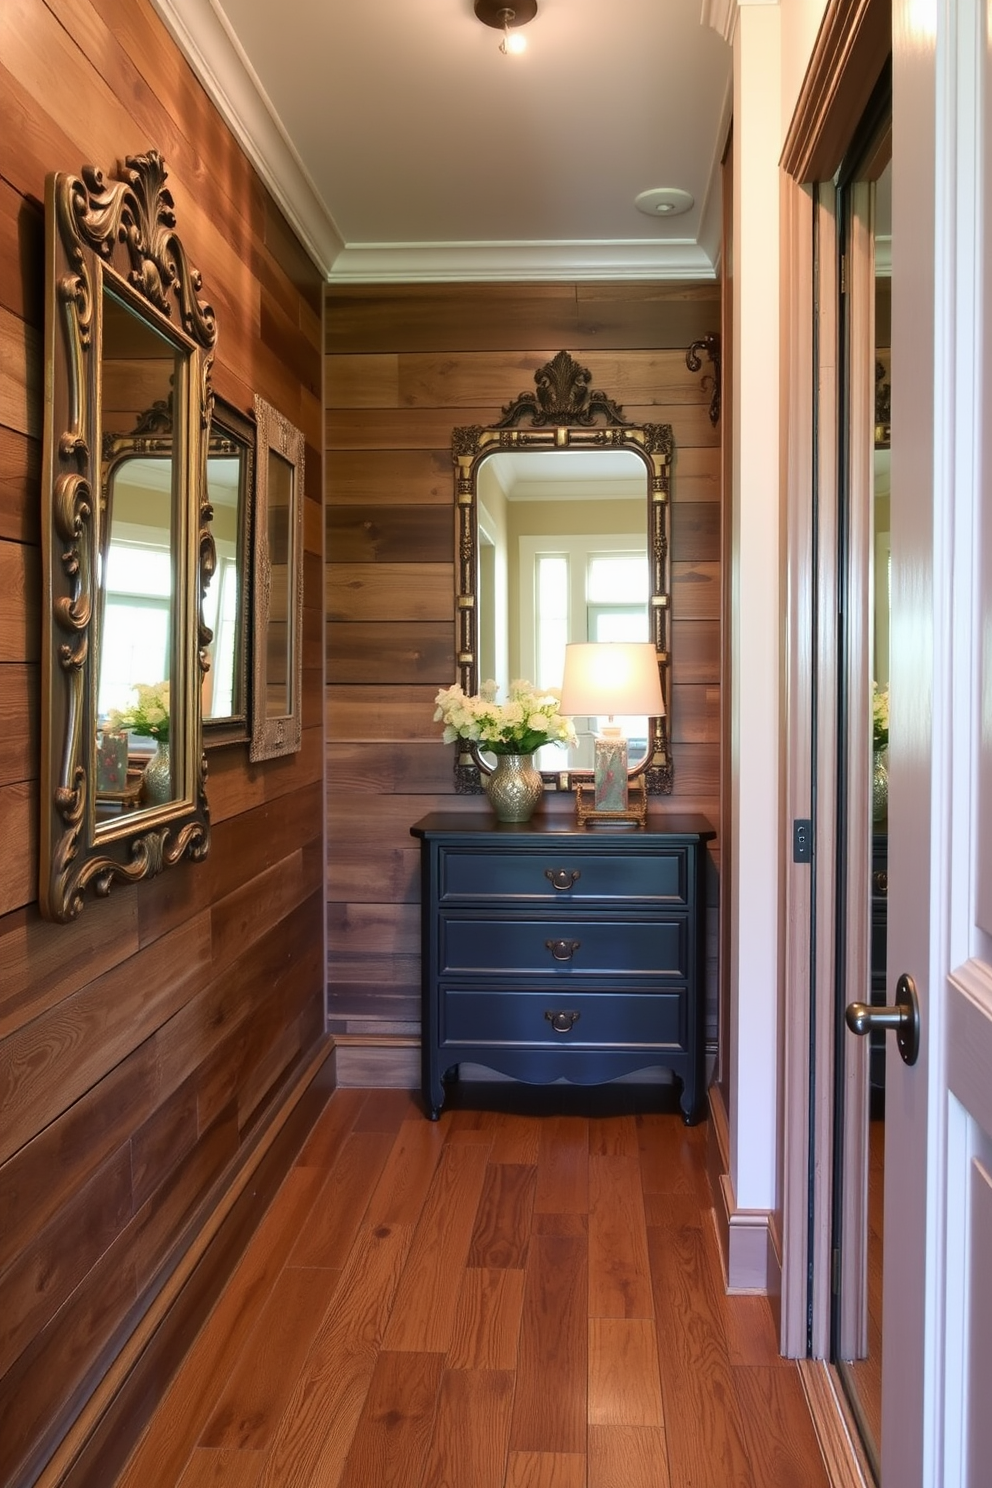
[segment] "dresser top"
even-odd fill
[[[675,839],[708,841],[717,835],[708,819],[698,814],[650,814],[647,828],[604,823],[602,826],[580,827],[571,814],[540,817],[527,823],[500,823],[489,809],[462,811],[434,812],[425,816],[411,827],[411,834],[423,840],[456,837],[464,841],[476,838],[490,843],[496,838],[537,844],[549,840],[573,839],[592,846],[599,842],[628,843],[632,846],[658,842],[671,842]]]

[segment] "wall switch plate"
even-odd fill
[[[812,863],[812,823],[810,819],[795,819],[793,825],[793,858],[795,863]]]

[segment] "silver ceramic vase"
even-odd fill
[[[484,777],[484,788],[497,819],[503,822],[528,822],[543,794],[543,782],[540,774],[533,764],[533,756],[528,754],[500,754],[495,757],[495,766],[492,772]]]
[[[143,803],[150,806],[163,804],[172,799],[171,757],[168,743],[160,743],[144,770],[142,788]]]

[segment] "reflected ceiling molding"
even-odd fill
[[[710,27],[728,43],[732,46],[737,24],[739,4],[737,0],[703,0],[700,17],[701,25]]]
[[[892,240],[891,235],[876,235],[874,242],[874,260],[876,277],[885,278],[891,278],[892,272]]]
[[[154,8],[269,190],[318,268],[327,276],[343,244],[340,233],[262,88],[244,52],[211,0],[150,0]]]
[[[329,275],[331,283],[491,281],[495,279],[533,281],[681,279],[716,281],[718,271],[710,255],[693,240],[660,241],[630,240],[616,242],[478,243],[375,243],[347,245],[338,256]]]

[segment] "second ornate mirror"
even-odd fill
[[[492,677],[503,691],[510,680],[524,677],[540,688],[561,687],[565,643],[579,641],[652,641],[657,652],[666,716],[638,721],[630,731],[631,775],[642,775],[649,793],[670,793],[673,779],[668,720],[671,705],[669,638],[670,634],[669,511],[673,438],[669,424],[631,425],[616,402],[591,388],[591,375],[564,351],[535,373],[536,392],[522,394],[505,407],[497,424],[456,429],[453,436],[456,512],[456,649],[459,683],[469,695]],[[549,745],[536,758],[547,788],[567,790],[591,774],[593,720],[578,720],[579,748],[567,754]],[[457,754],[456,789],[470,793],[480,788],[480,759],[464,746]]]
[[[149,877],[185,857],[204,857],[209,841],[201,719],[201,687],[211,635],[203,620],[202,599],[216,565],[206,488],[207,437],[211,410],[210,372],[216,331],[212,309],[198,298],[201,283],[175,231],[175,211],[161,157],[154,152],[126,159],[113,179],[88,166],[79,176],[52,175],[46,201],[48,371],[45,409],[43,537],[46,596],[43,606],[40,909],[49,918],[68,921],[80,912],[88,888],[104,896],[114,884]]]

